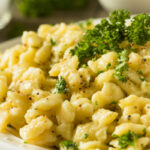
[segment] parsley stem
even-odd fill
[[[133,146],[134,150],[137,150],[136,143],[136,139],[134,135],[133,140]]]

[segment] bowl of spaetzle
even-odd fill
[[[150,150],[150,52],[150,15],[145,13],[139,14],[135,16],[131,19],[130,12],[123,10],[116,10],[109,15],[109,18],[96,22],[90,20],[78,23],[69,24],[61,23],[53,26],[48,24],[41,25],[36,32],[30,31],[25,31],[18,43],[11,46],[7,43],[0,48],[3,51],[0,55],[0,145],[0,149],[7,150],[41,150],[123,150]],[[3,50],[7,44],[7,50]],[[127,20],[131,20],[127,25]]]

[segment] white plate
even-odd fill
[[[28,144],[24,144],[24,141],[17,137],[16,137],[13,135],[9,133],[0,133],[0,150],[49,150],[47,149],[36,146]]]

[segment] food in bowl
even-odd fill
[[[0,107],[0,132],[4,132],[10,128],[14,130],[13,133],[23,139],[25,143],[33,144],[52,149],[71,150],[119,150],[123,149],[146,150],[150,148],[150,71],[150,38],[149,34],[150,18],[150,14],[140,14],[136,16],[126,26],[126,20],[131,19],[129,11],[123,10],[115,10],[109,17],[109,19],[102,19],[100,23],[95,26],[91,22],[67,25],[63,23],[52,26],[50,25],[41,25],[36,33],[32,31],[24,32],[22,38],[22,44],[13,47],[6,51],[0,55],[0,98],[1,102]]]

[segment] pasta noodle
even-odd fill
[[[0,128],[0,132],[5,132],[8,127],[12,127],[26,143],[34,144],[45,147],[49,147],[53,149],[69,150],[68,147],[66,149],[61,142],[66,141],[75,149],[77,145],[79,150],[120,150],[119,139],[124,135],[129,133],[137,135],[140,135],[136,141],[137,150],[150,150],[150,72],[149,65],[150,61],[149,52],[150,54],[149,42],[142,48],[137,46],[136,52],[130,52],[128,63],[129,68],[126,72],[127,82],[122,82],[114,75],[117,62],[117,52],[108,52],[96,60],[89,60],[87,66],[79,67],[79,60],[77,56],[71,56],[70,51],[81,39],[84,31],[79,25],[75,24],[67,25],[63,23],[54,26],[48,25],[41,25],[37,33],[32,31],[24,31],[22,38],[22,44],[13,47],[0,55]],[[142,71],[142,75],[148,80],[140,80],[139,70]],[[127,150],[133,150],[132,144],[126,147]],[[143,59],[148,60],[143,63]],[[143,52],[146,48],[147,53]],[[113,138],[114,134],[117,138]]]

